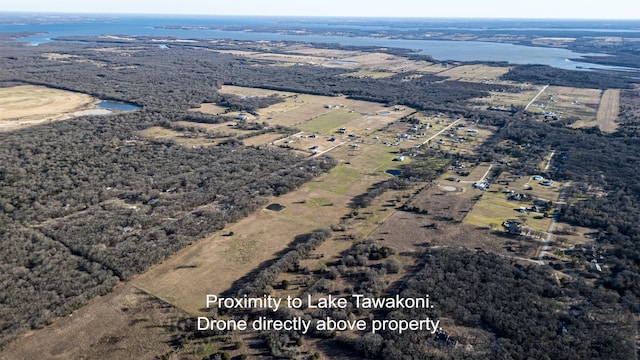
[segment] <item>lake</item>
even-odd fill
[[[470,41],[414,40],[362,37],[284,34],[252,31],[235,31],[204,29],[196,26],[232,26],[239,27],[281,25],[283,18],[215,17],[185,17],[181,18],[144,16],[136,17],[114,17],[95,17],[81,18],[75,17],[73,21],[61,21],[44,24],[17,23],[13,24],[0,23],[0,32],[38,32],[43,34],[18,39],[34,46],[49,41],[53,38],[65,36],[84,36],[117,35],[171,37],[189,39],[215,39],[291,41],[318,43],[332,43],[351,46],[363,46],[390,47],[412,49],[422,54],[431,56],[437,60],[508,62],[514,64],[539,64],[574,70],[595,69],[610,69],[625,70],[625,68],[588,63],[579,61],[582,55],[599,55],[597,54],[581,54],[565,49],[537,47],[490,42]],[[310,20],[305,23],[310,27],[318,26],[337,27],[343,26],[333,18],[334,23],[319,20],[315,22]],[[180,26],[191,27],[187,30],[178,28],[166,28],[166,26]],[[375,25],[376,19],[371,19],[371,25]],[[360,24],[356,26],[366,27]]]
[[[98,103],[95,105],[101,108],[109,110],[125,111],[131,111],[140,109],[140,107],[136,105],[127,103],[110,101],[102,101]]]

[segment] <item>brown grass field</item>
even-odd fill
[[[620,107],[620,89],[609,89],[603,92],[597,114],[597,124],[601,131],[606,132],[615,132],[618,126],[615,122],[618,116]]]
[[[535,97],[539,90],[539,88],[528,85],[521,85],[522,92],[505,92],[491,91],[489,97],[475,99],[475,102],[483,107],[490,106],[501,106],[508,109],[511,105],[520,106],[525,106]]]
[[[484,65],[465,65],[459,66],[438,73],[439,76],[445,76],[452,80],[475,82],[498,81],[499,77],[507,73],[511,69],[508,67],[495,67]]]
[[[0,88],[0,131],[7,131],[48,121],[53,121],[66,119],[72,117],[74,112],[94,108],[93,103],[97,100],[90,96],[85,94],[60,90],[39,86],[26,85],[6,88]]]
[[[331,60],[325,57],[294,54],[286,54],[262,52],[258,52],[238,50],[212,50],[221,53],[231,54],[257,60],[273,61],[278,63],[305,64],[320,64]]]
[[[224,85],[219,89],[219,93],[223,93],[234,94],[240,96],[253,96],[264,97],[276,94],[284,97],[295,95],[294,93],[267,89],[258,88],[244,87],[229,85]]]
[[[198,108],[193,109],[190,111],[196,111],[208,114],[216,115],[225,113],[228,109],[225,107],[210,103],[204,103]]]
[[[601,94],[601,90],[597,89],[587,89],[556,86],[549,86],[536,100],[527,110],[534,112],[551,112],[557,115],[560,119],[568,117],[575,117],[581,119],[573,124],[572,127],[595,126],[596,115],[600,102]]]
[[[269,200],[285,206],[281,211],[273,211],[265,208],[236,223],[228,225],[225,229],[184,249],[147,272],[135,278],[132,283],[147,292],[192,314],[198,314],[203,307],[206,294],[215,294],[225,291],[237,280],[264,262],[272,259],[298,235],[338,223],[341,217],[351,212],[348,206],[354,196],[364,193],[373,184],[389,177],[385,170],[396,167],[398,163],[392,161],[397,150],[372,139],[373,135],[351,141],[359,144],[357,150],[347,146],[341,146],[331,150],[330,155],[342,162],[335,169],[312,180],[294,192]],[[377,117],[372,115],[367,121],[362,122],[362,115],[356,110],[379,111],[384,108],[379,104],[357,101],[341,98],[314,97],[306,95],[289,96],[285,103],[273,105],[288,106],[292,103],[312,117],[321,115],[342,114],[349,115],[343,120],[346,127],[351,128],[350,121],[361,121],[360,126],[371,125],[378,129],[411,110],[407,109]],[[310,133],[302,132],[287,138],[291,145],[306,151],[314,144],[327,143],[321,150],[330,146],[325,136],[309,137]],[[323,106],[328,100],[345,106],[338,109],[327,109]],[[259,90],[253,92],[242,90],[245,94],[258,94]],[[353,114],[342,109],[354,109]],[[277,122],[275,115],[269,122]],[[313,115],[313,109],[321,112]]]
[[[61,360],[72,359],[156,359],[173,350],[169,343],[172,339],[171,329],[178,319],[189,316],[183,312],[127,284],[121,284],[112,292],[102,297],[94,298],[86,305],[66,317],[60,318],[43,330],[30,332],[11,343],[0,352],[0,359],[5,360],[43,359]]]
[[[44,358],[51,359],[86,358],[120,359],[125,358],[155,359],[170,351],[170,328],[177,318],[201,314],[208,294],[219,294],[260,265],[277,257],[297,235],[342,222],[344,216],[352,212],[349,204],[354,196],[365,193],[371,185],[390,177],[384,172],[404,164],[394,161],[400,149],[420,144],[454,120],[416,115],[422,122],[432,125],[422,136],[390,146],[384,144],[396,141],[396,134],[406,133],[410,125],[396,120],[415,111],[409,107],[396,111],[381,104],[338,97],[328,97],[225,85],[219,92],[247,96],[281,95],[285,101],[260,110],[256,119],[275,125],[298,126],[304,131],[276,142],[280,144],[288,141],[294,152],[309,155],[314,145],[319,153],[343,142],[328,153],[340,162],[334,169],[314,179],[292,192],[268,201],[285,206],[279,211],[263,209],[191,245],[103,297],[96,298],[70,316],[58,319],[43,331],[34,331],[12,343],[0,353],[0,360]],[[521,204],[509,201],[501,191],[508,188],[521,192],[528,183],[534,198],[557,200],[560,184],[545,188],[527,176],[519,178],[504,172],[485,193],[471,187],[471,182],[480,180],[491,166],[482,163],[460,182],[442,180],[455,174],[451,171],[431,183],[400,191],[388,191],[346,222],[346,232],[337,232],[312,253],[325,256],[303,260],[300,265],[318,270],[326,262],[339,260],[341,253],[354,243],[343,237],[351,234],[355,240],[374,239],[396,250],[396,257],[403,265],[412,266],[415,254],[426,247],[460,247],[491,252],[525,263],[535,255],[539,242],[504,235],[500,226],[503,219],[525,216],[529,227],[546,231],[551,220],[513,211]],[[490,81],[509,70],[505,67],[433,65],[423,61],[410,61],[398,56],[338,50],[315,49],[293,44],[288,50],[305,55],[235,51],[235,55],[282,62],[318,61],[338,59],[357,62],[361,73],[388,73],[417,70],[469,81]],[[68,117],[71,112],[88,107],[94,100],[90,96],[37,87],[0,88],[0,132],[4,124],[29,116],[42,121]],[[600,97],[599,90],[551,87],[538,98],[539,109],[547,107],[574,114],[591,114],[599,104],[598,124],[603,127],[613,126],[619,105],[619,91],[609,90]],[[466,124],[467,128],[444,133],[430,141],[447,140],[442,149],[471,154],[492,133],[492,129]],[[186,146],[212,146],[226,139],[210,139],[160,127],[152,127],[139,132],[142,136],[173,141]],[[477,101],[497,106],[526,105],[539,90],[524,84],[522,93],[492,93],[490,97]],[[225,124],[202,124],[180,121],[178,125],[199,127],[211,132],[246,134],[245,130],[236,130]],[[269,144],[280,138],[281,134],[268,133],[242,140],[248,146]],[[196,111],[214,114],[224,113],[227,108],[203,103]],[[575,235],[567,236],[567,246],[578,244],[589,229],[579,229]],[[451,139],[468,134],[467,129],[478,129],[477,135],[465,142],[453,143]],[[405,202],[410,206],[428,210],[428,215],[397,210]],[[336,127],[344,126],[357,137],[335,134]],[[19,115],[5,118],[12,107]],[[42,98],[45,104],[24,105]],[[290,274],[282,274],[279,279],[293,280]],[[31,106],[45,110],[30,114]],[[509,181],[509,185],[496,185],[497,180]],[[548,94],[554,94],[554,101],[547,101]],[[387,279],[401,278],[402,272]],[[334,136],[338,140],[334,143],[327,140]],[[314,131],[321,135],[309,137]]]
[[[139,131],[139,135],[143,137],[167,141],[175,141],[175,143],[185,146],[202,147],[213,146],[226,139],[227,138],[208,139],[203,136],[196,137],[177,131],[158,126],[155,126]]]
[[[295,235],[301,234],[337,223],[341,217],[350,211],[347,206],[352,197],[365,191],[373,183],[382,179],[380,177],[370,176],[356,172],[345,174],[339,168],[314,180],[296,191],[271,200],[286,207],[280,211],[261,210],[247,218],[228,226],[222,231],[196,243],[180,252],[133,280],[134,285],[192,314],[198,314],[203,307],[206,294],[216,294],[227,290],[231,284],[264,262],[272,259],[293,240]],[[324,182],[334,183],[336,178],[351,178],[344,191],[338,192],[326,189],[334,186],[322,186]],[[232,231],[233,236],[224,236]]]
[[[220,91],[224,93],[229,93],[242,96],[267,96],[275,93],[285,97],[283,102],[258,110],[258,118],[254,121],[266,121],[271,125],[293,126],[300,126],[302,130],[317,131],[312,129],[317,128],[322,131],[330,131],[335,126],[339,127],[347,122],[352,126],[363,129],[370,128],[379,128],[387,122],[393,121],[414,111],[412,108],[402,107],[398,112],[390,108],[386,108],[381,104],[372,102],[349,99],[345,96],[335,97],[280,92],[266,89],[240,87],[236,86],[224,86]],[[363,116],[378,114],[383,111],[389,111],[388,115],[372,116]],[[330,127],[328,123],[336,123]],[[314,120],[318,126],[314,126]],[[327,127],[323,124],[327,122]]]
[[[273,142],[283,137],[283,135],[278,133],[266,133],[268,134],[263,134],[245,139],[241,140],[245,146],[256,146],[265,145]]]

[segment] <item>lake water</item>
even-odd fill
[[[536,47],[490,42],[467,41],[417,40],[394,39],[365,37],[346,37],[336,36],[283,34],[251,31],[239,31],[211,30],[194,27],[199,26],[257,26],[282,25],[283,18],[215,17],[180,17],[111,17],[75,18],[73,22],[54,22],[47,24],[5,24],[0,24],[0,32],[38,32],[43,34],[19,39],[34,45],[47,42],[56,37],[69,36],[85,36],[118,35],[170,37],[186,39],[219,39],[252,40],[295,41],[318,43],[333,43],[351,46],[363,46],[390,47],[412,49],[422,54],[431,56],[438,60],[473,61],[504,61],[514,64],[543,64],[565,69],[615,69],[624,70],[624,68],[594,64],[578,61],[583,54],[564,49]],[[321,25],[328,27],[341,27],[340,23],[333,19],[333,23],[307,21],[310,27]],[[192,27],[188,30],[176,28],[163,28],[167,26],[183,26]],[[367,26],[358,24],[362,29]]]
[[[139,106],[127,103],[120,102],[106,101],[102,101],[98,103],[95,105],[101,108],[109,110],[126,111],[131,111],[136,110],[141,108]]]

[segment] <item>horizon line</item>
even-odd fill
[[[383,19],[426,20],[502,20],[561,21],[635,21],[640,22],[640,18],[590,18],[570,17],[566,18],[556,17],[549,18],[531,17],[492,17],[436,16],[423,17],[411,16],[360,16],[338,15],[273,15],[251,14],[215,14],[171,13],[153,13],[131,12],[75,12],[48,10],[47,11],[5,10],[0,10],[0,15],[5,14],[36,15],[54,15],[91,16],[160,16],[164,17],[171,16],[200,17],[198,18],[214,17],[218,16],[223,17],[243,17],[266,18],[290,18],[343,19],[374,19],[379,20]]]

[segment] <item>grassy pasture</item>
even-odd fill
[[[139,131],[140,136],[141,136],[158,140],[171,141],[184,146],[203,147],[212,146],[216,145],[225,140],[230,138],[224,138],[208,139],[203,135],[197,136],[186,133],[173,130],[158,126],[155,126]]]
[[[531,206],[536,199],[556,201],[559,196],[559,191],[561,184],[556,182],[550,187],[542,186],[539,181],[534,180],[532,176],[515,176],[508,173],[504,173],[494,180],[489,190],[481,193],[479,190],[474,190],[483,196],[474,207],[465,220],[465,222],[478,226],[488,227],[492,224],[499,226],[504,220],[511,219],[521,219],[526,221],[526,225],[534,229],[546,232],[550,223],[550,219],[542,217],[540,213],[518,212],[518,208]],[[527,202],[511,201],[507,200],[507,195],[502,190],[512,190],[518,193],[531,195],[532,201]],[[508,186],[503,184],[508,182]],[[525,190],[530,187],[530,190]]]
[[[438,73],[439,76],[446,76],[451,80],[455,80],[475,82],[482,82],[492,80],[498,80],[499,77],[507,73],[511,69],[508,67],[495,67],[484,65],[461,65]]]
[[[27,85],[4,88],[0,88],[0,130],[9,130],[28,125],[32,125],[46,121],[62,120],[72,117],[74,112],[94,108],[93,103],[97,100],[89,95],[39,86]]]
[[[620,89],[609,89],[603,92],[600,102],[596,118],[598,126],[602,132],[615,132],[618,126],[614,121],[617,119],[620,108]]]
[[[325,108],[325,104],[336,104],[336,99],[322,96],[301,94],[289,97],[283,102],[275,104],[266,108],[257,111],[260,121],[266,120],[269,124],[287,126],[296,126],[307,120],[330,112],[334,110],[333,108]]]
[[[247,138],[248,139],[243,139],[242,141],[245,146],[255,146],[264,145],[280,139],[283,135],[278,133],[265,133],[267,134],[263,134]]]
[[[276,94],[277,95],[285,97],[293,95],[293,93],[281,91],[259,88],[245,87],[229,85],[225,85],[220,88],[218,92],[224,94],[226,93],[241,96],[251,96],[264,97]]]
[[[204,103],[198,108],[193,109],[190,111],[192,111],[203,112],[201,113],[216,115],[223,114],[228,111],[228,108],[211,103]]]
[[[134,285],[192,314],[198,314],[204,306],[205,295],[224,292],[235,282],[264,262],[273,259],[278,251],[283,249],[298,235],[319,228],[339,223],[341,217],[351,212],[349,205],[354,196],[364,193],[374,184],[391,177],[383,171],[401,165],[391,160],[396,156],[396,148],[385,146],[371,134],[349,141],[328,153],[340,162],[337,167],[305,184],[295,191],[276,198],[270,198],[269,202],[284,205],[281,211],[273,211],[265,208],[184,249],[134,280]],[[342,126],[351,127],[350,123],[363,118],[359,111],[349,112],[349,109],[367,110],[366,113],[378,111],[384,108],[379,104],[350,100],[343,98],[331,98],[299,94],[288,97],[286,101],[273,106],[289,106],[300,114],[304,111],[306,118],[297,117],[298,121],[312,119],[301,125],[307,130],[331,132],[335,128]],[[290,141],[292,147],[309,152],[308,147],[319,143],[318,152],[335,144],[327,141],[329,135],[319,135],[312,138],[310,132],[303,132],[289,137],[281,142]],[[144,131],[155,131],[166,136],[176,136],[172,132],[162,128]],[[337,109],[325,109],[324,104],[343,104]],[[381,118],[393,120],[393,116],[402,116],[400,111],[395,115],[387,115]],[[372,123],[381,128],[387,123],[379,121]],[[277,121],[275,116],[267,122],[273,123]],[[349,144],[359,144],[356,149]]]
[[[376,79],[389,77],[395,75],[395,72],[377,71],[373,71],[361,70],[359,71],[346,73],[341,75],[345,77],[364,78],[372,78]]]
[[[522,213],[515,210],[522,206],[530,206],[530,204],[507,200],[505,194],[495,190],[485,191],[481,200],[477,203],[465,219],[465,223],[482,227],[489,227],[493,225],[499,229],[503,221],[510,219],[521,219],[526,222],[526,226],[530,227],[536,230],[546,231],[550,223],[550,219],[541,217],[537,214],[526,212]]]
[[[551,112],[559,116],[560,119],[571,116],[582,119],[574,125],[578,127],[587,126],[595,126],[596,115],[601,96],[601,90],[597,89],[584,89],[568,87],[553,86],[549,86],[536,100],[527,110],[534,112]],[[594,123],[591,125],[587,124]]]
[[[59,318],[51,325],[40,331],[33,331],[11,343],[0,352],[0,358],[4,360],[37,359],[65,360],[70,359],[121,359],[125,358],[150,359],[159,358],[173,349],[170,345],[173,334],[166,329],[167,324],[175,324],[178,319],[189,316],[182,311],[148,295],[128,284],[118,286],[108,294],[94,298],[85,305],[68,316]]]
[[[311,132],[315,132],[323,134],[331,134],[338,130],[338,128],[345,126],[352,120],[360,117],[361,115],[357,113],[345,111],[340,109],[320,116],[314,119],[309,120],[300,125],[296,126],[301,130]]]

